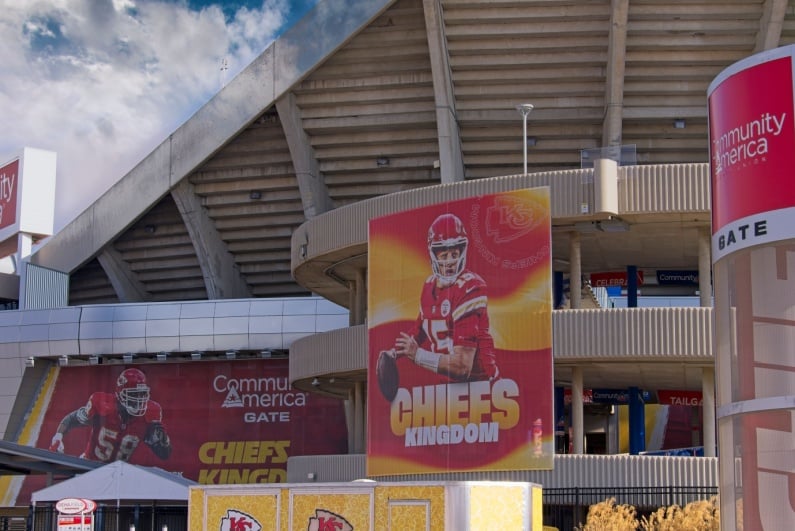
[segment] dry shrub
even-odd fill
[[[632,506],[624,504],[620,505],[616,505],[614,497],[590,506],[586,519],[586,523],[575,529],[578,531],[603,531],[607,529],[614,531],[619,531],[636,530],[638,525],[636,509]]]
[[[681,530],[704,531],[720,531],[720,523],[718,497],[714,496],[708,500],[701,500],[688,503],[684,508],[675,505],[665,508],[660,508],[648,517],[642,517],[640,528],[645,531],[677,531]]]
[[[708,500],[702,500],[689,503],[683,508],[677,505],[660,508],[647,517],[643,516],[639,523],[635,507],[624,504],[616,505],[614,497],[590,506],[585,524],[575,529],[579,531],[620,531],[640,529],[644,531],[720,531],[720,522],[718,497],[714,496]]]

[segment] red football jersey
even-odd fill
[[[77,413],[81,423],[91,426],[91,436],[81,457],[88,459],[106,462],[110,462],[118,460],[128,461],[140,442],[144,440],[147,432],[148,425],[153,422],[162,422],[162,408],[158,403],[151,400],[148,401],[145,416],[130,416],[126,414],[122,414],[117,399],[114,394],[103,392],[95,392],[90,397],[87,404]]]
[[[485,380],[495,377],[498,373],[493,339],[489,330],[489,318],[487,310],[486,282],[478,275],[466,270],[459,275],[454,283],[445,287],[438,287],[434,275],[429,276],[423,286],[420,302],[420,310],[414,335],[420,347],[432,352],[449,355],[456,345],[474,347],[476,352],[469,380]]]

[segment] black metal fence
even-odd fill
[[[589,506],[614,498],[616,504],[627,504],[635,507],[639,517],[650,514],[659,508],[674,505],[683,506],[693,501],[706,500],[718,494],[718,487],[670,487],[582,488],[576,487],[542,489],[543,505],[543,522],[545,526],[550,526],[562,531],[570,531],[586,522]]]
[[[106,506],[100,505],[94,515],[94,531],[187,531],[188,510],[187,506],[157,506],[145,505],[123,506]],[[31,511],[27,531],[53,531],[57,529],[57,512],[53,506],[38,506]]]
[[[584,488],[575,487],[542,489],[543,503],[543,524],[563,531],[570,531],[585,523],[589,507],[611,498],[615,499],[616,504],[627,504],[635,507],[639,516],[647,515],[661,507],[675,505],[684,506],[692,501],[707,500],[718,494],[718,487],[670,487]],[[134,505],[134,506],[99,506],[95,514],[95,531],[187,531],[187,507],[181,506]],[[57,512],[53,506],[43,505],[31,510],[26,518],[5,516],[0,516],[0,531],[53,531],[57,529]]]

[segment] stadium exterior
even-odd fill
[[[34,403],[44,367],[85,363],[95,356],[121,364],[125,353],[154,364],[159,352],[189,360],[192,352],[289,353],[289,380],[296,388],[346,401],[349,455],[294,457],[288,463],[288,481],[342,481],[364,477],[367,343],[367,223],[371,218],[441,201],[535,186],[551,187],[553,267],[561,285],[569,284],[552,316],[555,385],[571,390],[572,455],[556,456],[554,471],[490,473],[489,478],[535,481],[546,487],[716,487],[713,320],[711,307],[710,210],[706,90],[712,79],[727,66],[756,52],[795,42],[795,10],[789,2],[687,2],[621,0],[584,2],[483,2],[476,0],[323,0],[80,216],[30,255],[27,281],[17,294],[4,283],[3,299],[24,301],[20,309],[0,312],[0,357],[3,363],[0,432],[13,441]],[[703,458],[633,455],[583,455],[583,389],[693,390],[703,394]],[[590,280],[605,274],[628,278],[632,306],[635,273],[643,274],[643,295],[698,297],[700,306],[607,308]],[[64,272],[55,281],[68,292],[66,307],[51,307],[51,286],[42,291],[44,272]],[[652,282],[659,271],[697,272],[697,284]],[[527,170],[524,174],[522,119],[515,107],[528,102],[535,106],[527,121]],[[310,297],[311,311],[286,309],[294,297]],[[280,325],[262,332],[253,324],[278,315]],[[263,312],[261,301],[279,301],[282,313]],[[212,330],[189,320],[199,314],[212,316]],[[347,326],[340,322],[340,306],[348,309]]]

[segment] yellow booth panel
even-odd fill
[[[204,485],[191,487],[189,498],[189,528],[194,531],[459,531],[465,530],[480,531],[542,531],[541,487],[535,484],[520,482],[389,482],[361,481],[341,483],[261,485]]]

